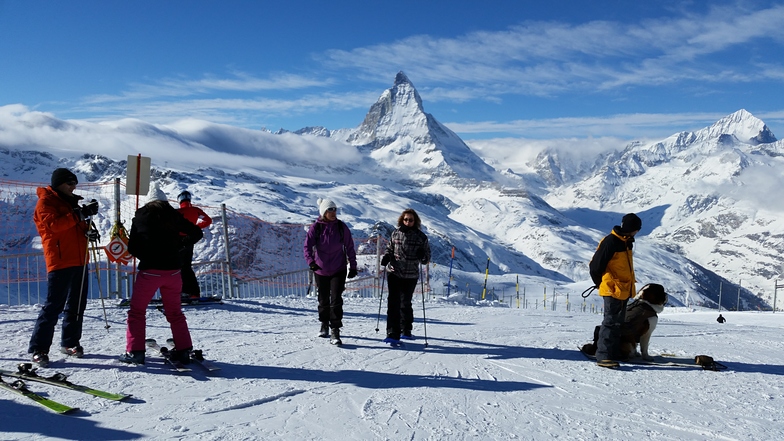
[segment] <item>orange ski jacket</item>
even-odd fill
[[[60,269],[86,265],[89,261],[86,233],[89,227],[86,221],[81,221],[75,211],[75,207],[50,187],[38,187],[37,192],[39,199],[36,205],[33,218],[41,240],[48,272]]]

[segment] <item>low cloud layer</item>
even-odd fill
[[[243,129],[196,120],[184,120],[171,125],[156,125],[132,119],[96,123],[73,120],[62,120],[43,112],[32,111],[21,105],[0,106],[0,145],[22,150],[26,149],[55,152],[60,155],[66,152],[98,154],[117,160],[125,159],[129,155],[142,154],[161,164],[170,161],[195,168],[215,167],[239,170],[289,171],[299,165],[309,167],[349,165],[362,159],[354,147],[325,138],[289,134],[275,135],[268,132]]]

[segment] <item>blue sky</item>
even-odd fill
[[[403,70],[421,94],[426,110],[465,139],[519,138],[538,139],[602,137],[633,139],[664,137],[679,130],[697,130],[742,107],[764,120],[779,138],[784,137],[784,2],[766,1],[549,1],[324,1],[70,1],[0,0],[0,105],[19,104],[66,119],[105,120],[132,118],[163,124],[190,117],[242,127],[294,130],[317,124],[331,129],[356,127],[381,93],[392,85],[396,72]]]

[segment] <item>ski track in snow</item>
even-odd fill
[[[304,440],[316,439],[373,440],[561,439],[746,440],[777,439],[784,431],[784,347],[780,340],[784,315],[723,312],[729,323],[717,325],[714,312],[665,312],[651,343],[652,354],[669,353],[685,358],[700,354],[711,355],[731,368],[723,372],[629,364],[616,371],[599,368],[575,349],[588,340],[602,316],[593,314],[465,306],[428,302],[428,345],[425,349],[419,317],[415,324],[416,339],[401,349],[382,344],[383,332],[375,333],[378,300],[346,298],[342,348],[319,338],[315,299],[269,298],[231,302],[221,306],[185,309],[194,341],[221,370],[211,374],[196,365],[189,374],[175,373],[154,355],[145,366],[127,366],[114,360],[124,349],[124,309],[107,308],[111,329],[105,330],[100,303],[89,303],[82,343],[88,354],[82,359],[58,357],[42,374],[66,373],[73,382],[134,396],[125,402],[114,402],[42,385],[29,385],[31,389],[57,401],[83,409],[77,416],[60,416],[10,395],[0,394],[3,439],[177,439],[222,440],[269,439]],[[34,306],[0,306],[0,366],[7,369],[30,358],[25,350],[38,310]],[[147,336],[163,341],[169,336],[168,324],[159,310],[148,310]]]
[[[250,407],[264,404],[283,398],[289,397],[303,393],[308,392],[302,388],[298,390],[294,390],[283,392],[278,394],[244,403],[220,409],[213,411],[205,412],[204,415],[211,414],[233,410],[244,409]]]

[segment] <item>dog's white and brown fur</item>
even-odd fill
[[[658,323],[658,314],[662,312],[667,301],[668,297],[662,285],[652,283],[644,286],[635,297],[633,302],[627,306],[626,317],[621,336],[619,355],[621,359],[628,359],[640,357],[645,360],[653,360],[648,351],[651,337]],[[583,352],[590,354],[595,354],[598,337],[599,326],[597,326],[594,333],[594,342],[583,346]]]

